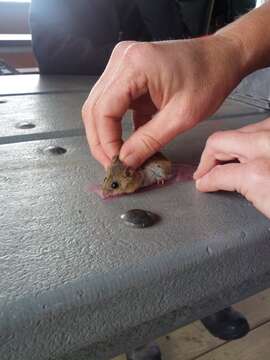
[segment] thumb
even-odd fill
[[[179,95],[170,100],[167,105],[148,122],[137,129],[123,145],[120,152],[120,158],[128,167],[136,168],[142,164],[151,156],[158,151],[178,135],[192,127],[200,120],[194,112],[190,111],[192,107],[188,107],[186,102],[179,100]]]

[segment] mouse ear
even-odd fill
[[[125,176],[128,177],[132,177],[134,174],[135,170],[134,170],[130,168],[125,168]]]
[[[113,155],[112,162],[116,162],[119,161],[119,155],[115,155],[114,157]]]

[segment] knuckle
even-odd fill
[[[151,57],[152,57],[153,51],[155,47],[155,45],[151,43],[143,42],[134,42],[130,44],[126,47],[125,53],[125,57],[127,61],[129,61],[137,63],[145,62],[146,58]]]
[[[128,47],[134,43],[134,41],[122,41],[120,42],[114,47],[112,55],[115,55],[117,53],[123,53]]]
[[[150,134],[141,131],[140,133],[141,137],[141,141],[144,147],[148,154],[149,153],[153,154],[156,152],[162,147],[162,144],[152,136]]]
[[[210,147],[214,147],[215,145],[221,138],[224,134],[224,131],[220,131],[213,133],[207,140],[206,145]]]

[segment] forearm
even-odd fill
[[[239,55],[241,59],[242,77],[258,69],[270,66],[270,2],[267,2],[266,4],[252,11],[231,24],[218,31],[214,36],[222,36],[238,42],[239,51]]]

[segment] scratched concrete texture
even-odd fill
[[[202,194],[197,192],[192,181],[132,195],[105,202],[88,190],[90,184],[99,183],[104,175],[103,168],[90,156],[85,137],[72,132],[68,135],[59,138],[43,139],[41,132],[33,141],[31,131],[27,139],[17,136],[14,142],[0,145],[0,356],[1,360],[68,360],[105,359],[142,344],[178,327],[200,318],[270,286],[270,222],[239,195],[226,193]],[[260,113],[255,113],[229,119],[204,122],[191,131],[180,136],[165,149],[165,154],[177,163],[197,164],[207,137],[214,131],[238,127],[267,117],[268,113]],[[127,227],[120,221],[120,215],[131,208],[140,208],[152,211],[161,216],[161,222],[149,229],[135,229]],[[46,151],[48,146],[62,146],[67,150],[66,154],[55,156]],[[126,121],[125,136],[131,131],[130,121]],[[75,129],[70,121],[65,130]],[[24,113],[18,113],[15,122],[22,117]],[[46,114],[41,117],[45,124]],[[65,123],[60,113],[60,122]]]
[[[240,93],[244,95],[247,95],[253,97],[257,99],[266,100],[270,101],[270,88],[269,84],[270,76],[270,68],[268,67],[269,68],[262,69],[255,72],[244,78],[237,88],[236,90]]]
[[[0,96],[39,94],[71,92],[88,91],[94,84],[97,78],[92,76],[66,76],[48,75],[31,74],[27,75],[17,75],[2,76],[0,84]]]
[[[81,108],[88,95],[89,91],[85,91],[80,92],[58,93],[51,92],[47,94],[19,95],[0,97],[0,116],[1,122],[5,125],[0,127],[0,144],[12,143],[20,141],[24,141],[65,137],[77,135],[82,135],[84,131],[81,119]],[[223,105],[211,118],[213,120],[220,120],[229,119],[232,117],[242,119],[243,122],[257,115],[257,119],[264,118],[267,112],[257,108],[242,104],[233,100],[227,99]],[[34,126],[29,129],[23,129],[19,127],[26,123]],[[122,124],[127,132],[129,126],[125,120]],[[130,112],[125,119],[130,119]],[[1,104],[1,99],[7,101]]]

